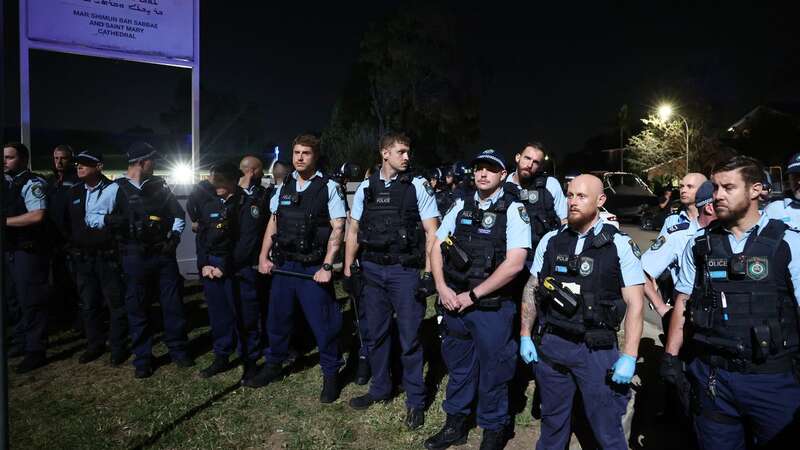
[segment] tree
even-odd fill
[[[366,151],[377,153],[378,136],[389,130],[406,132],[412,139],[412,149],[417,167],[431,165],[454,158],[465,145],[476,142],[479,136],[478,66],[464,46],[459,24],[454,16],[434,6],[420,6],[396,12],[382,22],[371,27],[362,40],[360,56],[348,83],[332,115],[331,122],[323,137],[328,152],[343,159],[364,161]]]
[[[686,158],[686,141],[687,137],[685,123],[681,120],[674,120],[664,121],[654,114],[643,121],[647,126],[641,131],[629,138],[629,150],[626,154],[627,163],[631,170],[642,172],[649,168],[672,161],[679,158]],[[689,126],[690,156],[692,139],[697,137],[697,132]]]

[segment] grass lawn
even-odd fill
[[[400,394],[390,404],[374,406],[365,412],[354,411],[346,404],[350,398],[367,392],[367,386],[356,386],[352,381],[354,366],[351,359],[344,371],[345,385],[337,402],[324,406],[318,402],[321,378],[315,349],[304,355],[287,368],[287,378],[261,389],[239,388],[240,366],[206,381],[196,374],[213,360],[205,306],[200,293],[185,297],[192,328],[189,345],[197,359],[197,368],[180,369],[171,364],[161,365],[150,379],[135,380],[130,362],[117,369],[108,364],[108,354],[101,359],[85,365],[77,364],[77,358],[85,348],[85,341],[70,330],[51,337],[50,365],[25,375],[12,374],[10,380],[10,399],[11,445],[15,448],[57,449],[130,448],[384,448],[391,449],[422,448],[422,441],[440,428],[444,420],[441,404],[446,378],[439,355],[432,307],[428,312],[424,326],[427,381],[436,395],[427,413],[425,427],[414,432],[406,431],[402,422],[405,414],[404,395]],[[528,408],[521,412],[516,417],[517,440],[508,447],[533,448],[535,428]],[[352,314],[346,306],[345,317],[346,330],[342,339],[342,349],[350,349],[353,338]],[[164,363],[169,362],[164,344],[159,340],[153,351]],[[467,448],[478,448],[481,433],[479,429],[473,429]],[[529,406],[532,387],[528,388],[522,401]]]

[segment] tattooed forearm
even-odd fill
[[[535,292],[538,285],[538,281],[536,276],[532,275],[527,282],[523,290],[521,305],[521,335],[526,336],[530,335],[536,316]]]
[[[332,231],[328,241],[327,250],[325,258],[326,263],[332,264],[335,256],[338,253],[343,241],[345,218],[338,218],[330,221],[332,227]]]

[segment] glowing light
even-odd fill
[[[183,162],[178,162],[171,168],[170,173],[170,177],[173,184],[192,184],[194,181],[194,172],[190,164]]]
[[[671,105],[669,104],[663,104],[657,108],[657,113],[659,117],[662,121],[668,121],[673,114],[673,109]]]

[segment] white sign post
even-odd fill
[[[20,83],[21,141],[30,147],[30,107],[29,52],[33,49],[186,68],[191,70],[192,90],[191,120],[192,126],[192,169],[197,167],[199,147],[199,0],[20,0]]]

